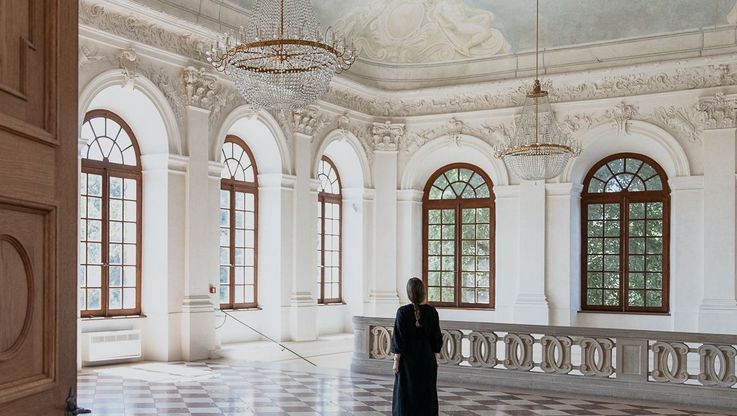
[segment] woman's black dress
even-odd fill
[[[440,352],[442,345],[442,335],[440,330],[438,312],[430,305],[420,305],[421,316],[420,321],[421,327],[416,326],[413,305],[409,304],[398,308],[391,345],[391,352],[401,354],[399,365],[399,371],[395,376],[392,412],[392,416],[435,416],[439,414],[437,392],[437,363],[435,354]]]

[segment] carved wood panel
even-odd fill
[[[21,414],[36,415],[62,414],[69,389],[76,389],[77,246],[78,128],[77,124],[78,64],[76,58],[78,54],[78,1],[5,0],[0,2],[0,416]]]
[[[55,92],[55,83],[52,76],[56,68],[53,52],[48,46],[53,45],[53,30],[56,24],[55,19],[51,19],[58,2],[44,2],[40,0],[13,0],[0,2],[0,27],[4,28],[0,34],[0,105],[3,109],[0,119],[0,126],[35,139],[53,142],[53,133],[49,132],[54,114],[50,111]]]
[[[53,216],[53,208],[36,206],[24,203],[4,203],[0,201],[0,295],[0,349],[0,404],[17,396],[46,387],[53,382],[53,363],[55,352],[53,341],[53,328],[49,326],[55,321],[55,292],[54,277],[55,269],[53,264],[55,239]]]

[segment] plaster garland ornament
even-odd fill
[[[699,99],[698,110],[703,113],[705,129],[714,129],[731,128],[735,127],[735,109],[737,109],[737,96],[734,95],[726,96],[722,93],[718,93],[710,97],[703,97]]]
[[[309,0],[256,0],[251,19],[246,27],[241,27],[238,34],[223,34],[206,53],[207,59],[216,69],[231,77],[237,88],[249,103],[258,109],[298,109],[313,103],[324,95],[334,75],[350,68],[356,58],[357,51],[329,29],[325,35],[321,34],[319,24]]]
[[[704,124],[703,119],[699,114],[697,106],[685,107],[668,106],[656,108],[646,119],[651,122],[677,134],[682,136],[692,143],[701,142],[701,136]]]
[[[462,120],[452,117],[436,127],[409,131],[400,147],[403,153],[407,155],[412,154],[425,144],[437,138],[447,136],[450,145],[461,145],[463,135],[479,138],[494,147],[511,135],[511,126],[506,124],[493,125],[487,124],[482,124],[481,128],[472,126]]]
[[[372,128],[372,142],[374,151],[398,151],[400,143],[405,132],[405,125],[402,123],[393,123],[390,121],[386,121],[382,123],[374,122]]]
[[[609,119],[616,127],[619,134],[626,133],[624,134],[629,134],[629,122],[639,115],[638,107],[631,105],[629,105],[622,101],[613,108],[606,111],[605,118]]]

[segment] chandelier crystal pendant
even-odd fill
[[[521,115],[517,118],[515,131],[512,138],[497,153],[497,157],[501,158],[513,174],[524,180],[536,180],[551,179],[561,174],[570,159],[578,155],[580,150],[575,141],[560,129],[550,104],[548,92],[542,89],[539,79],[539,0],[536,0],[536,57],[535,80],[532,89],[527,93]]]
[[[259,109],[276,110],[292,110],[304,107],[316,101],[325,94],[334,75],[350,68],[356,58],[357,52],[355,48],[336,36],[330,29],[323,35],[311,4],[310,0],[257,0],[248,27],[241,27],[238,34],[223,34],[207,53],[207,59],[217,70],[230,76],[238,89],[248,103]]]

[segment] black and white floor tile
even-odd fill
[[[262,415],[306,416],[311,415],[391,415],[392,380],[360,376],[344,372],[310,371],[274,365],[223,363],[146,363],[127,366],[86,369],[79,375],[78,396],[79,405],[93,410],[94,416],[193,415],[227,415],[231,416]],[[653,415],[701,415],[694,412],[656,407],[591,400],[581,400],[529,394],[507,393],[498,391],[440,386],[441,415],[502,415],[525,416],[530,415],[551,416],[586,415],[609,416]]]

